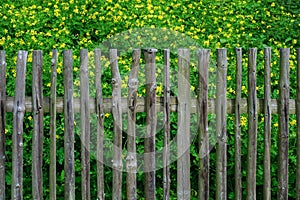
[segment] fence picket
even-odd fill
[[[248,125],[248,144],[247,167],[247,200],[256,200],[256,174],[257,152],[257,107],[256,84],[256,66],[257,48],[250,48],[248,51],[248,116],[249,120]]]
[[[206,49],[200,49],[198,52],[198,88],[199,88],[197,112],[198,116],[198,122],[199,144],[199,179],[198,177],[199,187],[198,191],[199,193],[199,199],[208,200],[209,198],[209,143],[208,120],[208,73],[210,54],[210,50]]]
[[[242,83],[242,48],[237,48],[235,49],[236,53],[236,88],[235,109],[235,140],[234,144],[235,154],[235,199],[237,200],[241,200],[242,198],[242,173],[241,152],[241,119],[240,121],[241,115],[241,95],[242,89],[241,91]]]
[[[268,47],[264,49],[264,200],[270,200],[271,198],[271,162],[270,158],[271,138],[271,113],[272,115],[271,108],[271,79],[270,75],[271,67],[271,48]]]
[[[43,145],[43,137],[44,133],[43,132],[44,128],[43,115],[43,109],[42,74],[42,70],[43,62],[42,51],[38,50],[34,50],[32,56],[32,90],[33,120],[34,124],[33,125],[32,148],[32,185],[33,199],[38,200],[43,198],[43,178],[42,165],[43,161],[42,157]]]
[[[101,50],[99,49],[95,49],[94,54],[94,61],[96,74],[95,78],[96,90],[96,103],[97,125],[97,145],[96,149],[97,153],[96,152],[97,160],[97,199],[99,200],[103,200],[105,199],[104,194],[104,179],[103,154],[104,132],[104,109],[102,93],[102,79],[101,74],[102,70],[101,65]]]
[[[178,122],[177,145],[177,199],[181,200],[185,200],[190,199],[191,192],[190,189],[190,128],[190,103],[191,99],[190,94],[190,53],[189,49],[179,49],[178,52]]]
[[[51,68],[51,83],[50,104],[50,170],[50,174],[49,181],[50,189],[49,193],[50,197],[51,200],[56,200],[56,94],[57,74],[57,65],[58,53],[57,49],[52,51]]]
[[[156,78],[155,74],[156,70],[156,62],[155,58],[157,50],[155,49],[143,49],[146,66],[145,65],[146,71],[146,107],[145,105],[146,111],[146,124],[145,149],[144,160],[145,166],[144,171],[145,169],[145,194],[146,200],[154,200],[155,198],[156,185],[155,178],[155,164],[156,166],[155,157],[155,145],[156,125],[157,121],[156,120],[156,109],[155,105],[156,101]]]
[[[170,177],[170,165],[169,167],[170,161],[170,50],[168,49],[164,49],[164,108],[164,141],[163,162],[163,186],[164,190],[163,199],[165,200],[169,200],[170,198],[170,184],[171,180]]]
[[[110,49],[110,59],[112,75],[112,87],[113,85],[112,94],[112,111],[114,122],[114,132],[113,167],[113,199],[116,200],[121,200],[122,198],[122,171],[123,167],[122,158],[122,120],[121,97],[121,84],[122,84],[118,66],[117,49]]]
[[[300,48],[298,48],[297,51],[297,77],[296,100],[296,111],[297,129],[297,152],[296,175],[296,199],[300,199]]]
[[[289,61],[290,49],[286,48],[280,50],[280,70],[279,101],[279,122],[278,145],[278,160],[279,158],[278,167],[278,199],[288,199],[288,148],[289,126],[289,88]]]
[[[5,134],[6,134],[5,130],[6,126],[6,64],[6,55],[5,51],[0,51],[0,199],[5,199],[5,159],[6,139]]]
[[[221,200],[227,199],[227,167],[226,169],[227,161],[227,149],[226,144],[227,146],[226,121],[226,97],[227,63],[227,49],[223,48],[219,48],[221,49],[217,49],[217,74],[216,97],[216,135],[217,139],[216,154],[216,199]]]
[[[74,158],[74,110],[73,87],[73,65],[72,50],[64,50],[63,55],[64,77],[64,166],[65,176],[64,174],[65,182],[65,191],[64,198],[68,200],[75,200],[75,174],[74,163],[75,165]]]
[[[18,51],[17,63],[16,68],[16,79],[15,96],[14,100],[13,119],[12,153],[12,199],[15,200],[22,200],[23,198],[22,189],[23,191],[23,131],[23,125],[25,110],[25,90],[26,68],[28,52],[26,51]]]
[[[136,128],[135,130],[136,122],[136,114],[138,82],[138,75],[140,59],[141,53],[139,49],[134,49],[132,56],[132,66],[129,77],[128,82],[128,125],[127,136],[128,140],[127,147],[128,154],[126,158],[127,179],[126,183],[127,191],[127,199],[132,200],[137,199],[137,184],[136,177],[137,169],[136,146]]]
[[[88,200],[91,198],[90,189],[90,123],[89,100],[89,94],[88,61],[88,50],[84,49],[80,51],[80,96],[81,130],[81,186],[82,200]]]

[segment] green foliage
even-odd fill
[[[14,96],[17,50],[25,49],[29,51],[26,79],[26,95],[31,96],[31,72],[32,50],[42,49],[44,53],[43,80],[44,96],[50,96],[50,65],[52,49],[58,49],[60,53],[58,63],[58,96],[64,96],[62,50],[67,49],[73,49],[74,67],[74,96],[79,97],[79,49],[86,48],[91,51],[98,47],[104,48],[102,58],[102,80],[103,94],[106,98],[111,96],[111,75],[107,51],[108,47],[124,48],[119,58],[119,64],[122,80],[122,95],[127,96],[127,83],[132,60],[130,50],[137,48],[148,47],[152,44],[157,44],[158,51],[156,60],[158,72],[157,76],[158,88],[162,89],[163,83],[163,48],[171,48],[171,95],[177,95],[177,49],[183,46],[191,48],[191,90],[192,96],[196,96],[197,80],[197,61],[194,57],[197,49],[202,47],[211,49],[211,53],[209,89],[209,98],[215,98],[215,48],[228,47],[228,57],[227,98],[235,98],[235,47],[243,47],[243,79],[242,98],[247,97],[247,49],[251,47],[258,47],[257,82],[258,98],[263,98],[263,48],[267,46],[272,47],[272,98],[278,98],[279,64],[279,48],[287,47],[291,49],[290,69],[291,73],[290,79],[291,83],[296,83],[296,62],[295,47],[299,46],[298,38],[300,27],[300,7],[297,0],[268,1],[234,0],[198,1],[186,0],[156,1],[146,0],[122,0],[114,2],[110,0],[64,1],[53,1],[49,0],[41,1],[15,1],[3,0],[0,6],[0,50],[5,50],[7,54],[7,96]],[[62,114],[57,114],[57,197],[63,197],[64,176],[63,153],[64,120]],[[31,185],[31,155],[32,113],[26,113],[24,124],[24,185]],[[272,197],[276,198],[277,182],[277,147],[278,115],[272,115],[272,147],[271,151]],[[289,181],[290,186],[295,186],[296,152],[296,134],[295,115],[290,115],[290,122]],[[49,184],[49,116],[45,114],[45,134],[43,155],[44,189],[44,198],[48,200]],[[12,113],[8,113],[7,118],[7,138],[6,169],[7,199],[9,199],[11,180]],[[228,115],[227,125],[228,141],[228,177],[234,177],[234,115]],[[191,167],[192,195],[193,199],[197,197],[198,149],[197,145],[198,141],[197,136],[193,138],[191,149]],[[246,172],[247,138],[247,115],[242,116],[242,169],[244,196],[246,193],[245,182]],[[76,162],[75,167],[76,175],[76,197],[80,198],[80,130],[78,121],[75,132],[76,136],[75,150]],[[258,193],[258,199],[262,199],[263,171],[263,145],[258,145],[257,189]],[[113,120],[111,115],[107,113],[105,119],[105,137],[104,150],[111,151],[109,141],[113,141]],[[112,171],[109,166],[105,166],[105,192],[107,200],[112,197]],[[210,155],[211,162],[210,166],[211,200],[215,194],[215,149],[213,148]],[[142,58],[139,76],[139,96],[145,96],[145,64]],[[96,165],[95,156],[91,157],[91,176],[92,200],[96,195]],[[176,162],[172,162],[171,167],[171,198],[176,200]],[[143,135],[145,128],[145,113],[137,113],[137,133]],[[157,170],[157,198],[162,200],[162,170]],[[177,113],[171,113],[171,136],[173,140],[177,133]],[[138,173],[138,198],[143,199],[143,173]],[[258,143],[263,144],[263,116],[259,115]],[[234,196],[234,178],[229,178],[228,183],[228,195],[231,200]],[[163,146],[163,134],[161,130],[157,133],[156,147],[160,151]],[[137,153],[143,153],[143,147],[144,139],[140,136],[137,140]],[[93,64],[90,64],[90,86],[94,84],[95,73]],[[31,187],[24,187],[24,199],[31,199]],[[295,199],[295,187],[289,187],[289,196]],[[291,84],[291,97],[295,98],[295,84]],[[91,86],[91,95],[95,96],[95,90]],[[163,96],[163,92],[158,90],[157,96]],[[126,131],[126,116],[124,115],[124,128]],[[140,35],[140,30],[146,30],[144,35]],[[125,135],[123,143],[127,144]],[[211,115],[210,120],[214,121]]]

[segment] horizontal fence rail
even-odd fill
[[[6,162],[12,162],[11,189],[11,199],[23,199],[23,172],[24,130],[24,115],[28,112],[33,113],[32,147],[32,199],[41,199],[48,194],[44,194],[43,165],[43,147],[44,139],[49,136],[44,133],[45,113],[49,113],[50,153],[49,173],[49,199],[62,199],[57,194],[57,151],[56,131],[57,125],[56,113],[63,113],[64,139],[62,146],[64,147],[64,199],[75,199],[76,176],[80,176],[81,199],[91,199],[91,187],[97,188],[97,199],[105,200],[105,172],[104,153],[105,131],[105,113],[112,113],[113,141],[111,166],[112,170],[112,199],[119,199],[138,199],[138,188],[137,175],[140,162],[144,163],[143,167],[144,189],[145,199],[157,199],[157,163],[163,163],[162,172],[163,199],[170,199],[170,193],[177,195],[177,199],[191,199],[192,194],[191,175],[191,145],[195,145],[198,152],[197,162],[198,184],[197,198],[207,200],[211,198],[210,174],[212,170],[216,178],[214,199],[228,199],[228,186],[228,151],[234,149],[234,187],[235,199],[240,200],[244,195],[248,200],[257,199],[257,175],[258,145],[263,145],[263,171],[263,199],[271,199],[272,177],[271,164],[271,123],[273,114],[278,114],[278,154],[277,195],[278,199],[288,199],[289,189],[288,169],[289,157],[289,114],[296,114],[297,126],[297,141],[296,198],[300,199],[300,71],[300,49],[297,49],[297,78],[296,99],[290,99],[290,48],[280,49],[279,90],[279,99],[271,99],[271,49],[267,47],[264,51],[264,99],[257,98],[257,48],[248,49],[247,77],[248,85],[246,98],[242,98],[243,60],[242,48],[235,48],[236,89],[234,99],[226,99],[228,67],[226,48],[216,49],[216,98],[209,98],[208,90],[209,74],[208,70],[211,54],[210,49],[198,49],[197,54],[197,85],[196,95],[192,95],[190,88],[191,78],[191,51],[187,49],[179,49],[177,53],[178,58],[177,83],[177,96],[172,96],[170,91],[171,61],[169,48],[163,51],[163,96],[157,96],[158,82],[156,78],[157,66],[157,49],[133,49],[132,62],[127,88],[128,95],[122,97],[122,81],[120,73],[118,49],[110,49],[109,54],[112,93],[110,98],[104,97],[101,56],[101,49],[94,50],[93,62],[95,69],[95,96],[90,95],[89,72],[90,57],[87,50],[80,50],[80,98],[74,98],[74,63],[72,50],[63,50],[63,77],[64,97],[57,97],[57,75],[58,51],[53,49],[51,63],[51,78],[50,97],[43,96],[43,51],[33,51],[32,64],[32,96],[26,96],[26,72],[28,51],[18,51],[16,66],[15,97],[6,96],[7,56],[4,51],[0,51],[0,199],[7,198]],[[142,159],[138,157],[137,148],[137,132],[136,128],[137,116],[141,112],[145,113],[144,152]],[[247,158],[245,181],[242,172],[242,138],[241,118],[243,113],[248,116],[246,160]],[[12,126],[12,160],[6,160],[6,115],[10,111],[13,117]],[[214,114],[216,121],[215,133],[216,137],[215,157],[216,163],[212,164],[209,156],[211,148],[209,126],[209,114]],[[80,113],[80,175],[75,173],[76,158],[75,113]],[[156,152],[158,117],[163,112],[163,155],[157,159]],[[145,61],[145,96],[140,98],[137,94],[139,85],[138,76],[141,72],[141,56]],[[95,152],[97,162],[95,169],[97,180],[94,185],[91,181],[91,143],[94,139],[96,143]],[[172,149],[170,112],[177,112],[176,139],[176,150]],[[192,114],[197,116],[196,132],[198,136],[198,143],[191,143],[191,118]],[[171,161],[174,151],[176,155],[176,183],[171,182]],[[234,133],[227,133],[227,124],[228,114],[234,114]],[[263,133],[258,127],[258,114],[264,114]],[[97,128],[91,131],[91,116],[94,112],[96,117]],[[234,136],[234,147],[228,147],[228,137]],[[258,134],[262,134],[264,138],[262,144],[258,144]],[[127,140],[124,145],[124,127],[127,128]],[[122,117],[126,113],[126,125]],[[96,137],[92,139],[92,132],[96,132]],[[176,192],[170,189],[176,187]],[[126,187],[126,192],[121,191]]]

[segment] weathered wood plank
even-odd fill
[[[300,199],[300,48],[298,48],[297,51],[297,77],[296,100],[296,111],[297,129],[297,164],[296,169],[297,167],[296,174],[296,199]]]
[[[146,76],[146,97],[145,101],[146,115],[146,129],[144,155],[144,161],[145,167],[144,165],[145,177],[145,196],[146,200],[152,200],[156,199],[155,194],[156,189],[155,174],[155,168],[156,164],[155,157],[155,145],[156,125],[157,121],[156,116],[156,110],[154,105],[156,104],[156,78],[155,74],[156,70],[156,62],[155,58],[157,50],[155,49],[143,49],[144,56],[146,65],[145,68],[146,68],[145,72]]]
[[[96,149],[97,153],[97,199],[99,200],[103,200],[105,199],[104,194],[104,173],[103,158],[103,154],[104,132],[104,107],[102,93],[102,79],[101,56],[101,50],[99,49],[95,49],[94,52],[94,61],[96,73],[95,79],[96,89],[96,103],[97,127],[97,145]]]
[[[33,115],[33,125],[32,148],[32,189],[33,199],[38,200],[43,199],[43,175],[42,168],[43,158],[42,160],[43,146],[44,127],[43,120],[43,101],[42,78],[42,74],[43,58],[42,51],[38,50],[34,50],[32,56],[32,93]]]
[[[136,112],[146,112],[145,101],[145,97],[137,97],[137,105]],[[227,99],[226,104],[227,102],[226,114],[235,114],[235,99]],[[104,112],[112,113],[112,109],[111,98],[103,98],[103,106]],[[178,101],[177,97],[171,96],[170,99],[170,112],[178,112]],[[164,101],[164,97],[156,97],[156,102],[155,106],[157,112],[163,112]],[[278,99],[271,99],[270,107],[272,114],[278,114]],[[240,114],[247,114],[247,99],[242,97],[240,104]],[[62,113],[64,105],[63,101],[63,97],[57,97],[56,104],[57,113]],[[13,112],[13,97],[6,97],[6,106],[7,112]],[[26,112],[32,112],[32,97],[25,97],[25,106]],[[208,99],[208,113],[210,114],[215,113],[215,99]],[[289,114],[296,114],[296,103],[294,99],[289,99]],[[264,113],[264,99],[257,99],[257,113]],[[96,99],[91,97],[89,101],[90,113],[96,113]],[[50,105],[50,97],[43,97],[44,105],[44,113],[48,113]],[[128,101],[127,97],[123,97],[121,103],[122,113],[126,113],[128,106]],[[196,113],[197,105],[197,98],[191,98],[191,103],[190,105],[191,113]],[[74,98],[74,113],[80,113],[80,98]]]
[[[6,65],[7,67],[6,59],[6,55],[5,51],[0,51],[0,199],[5,199],[5,160],[6,140],[5,134],[6,122]]]
[[[178,52],[178,121],[177,144],[177,158],[178,156],[177,163],[177,199],[182,200],[190,199],[191,192],[190,189],[190,105],[189,107],[191,99],[190,94],[190,53],[189,49],[179,49]]]
[[[72,50],[64,50],[63,55],[64,77],[64,166],[65,176],[64,174],[65,181],[64,185],[65,189],[64,198],[67,200],[75,200],[75,173],[74,164],[75,166],[74,157],[74,111],[73,88],[73,65]]]
[[[198,199],[208,200],[209,198],[209,143],[208,120],[208,73],[210,57],[210,49],[200,49],[198,52],[198,104],[197,108],[198,122],[199,146],[199,174],[198,183],[199,187],[198,192],[199,194]]]
[[[216,154],[216,199],[220,200],[227,199],[227,166],[226,168],[227,162],[227,144],[226,121],[226,89],[227,81],[226,83],[227,73],[227,49],[223,48],[219,48],[221,49],[217,49],[217,73],[216,96],[216,135],[217,139]]]
[[[242,198],[242,172],[241,153],[241,119],[240,121],[241,115],[241,97],[242,89],[241,91],[242,83],[242,48],[236,48],[236,89],[235,110],[235,140],[234,144],[235,154],[235,200],[241,200]]]
[[[81,133],[81,186],[82,200],[88,200],[91,198],[90,189],[90,123],[89,100],[89,93],[88,60],[88,50],[84,49],[80,51],[80,99]]]
[[[248,122],[248,144],[247,167],[247,200],[256,200],[256,174],[257,152],[257,105],[256,82],[256,66],[257,48],[250,48],[248,51]]]
[[[136,177],[137,169],[136,146],[136,128],[135,130],[136,122],[136,105],[137,101],[138,79],[138,74],[140,62],[141,52],[139,49],[134,49],[132,56],[132,66],[129,77],[128,82],[128,120],[127,141],[128,141],[127,145],[127,149],[128,153],[126,159],[126,168],[127,174],[126,178],[127,195],[127,199],[132,200],[137,200],[137,182]]]
[[[170,166],[169,168],[170,162],[170,50],[168,49],[164,49],[164,107],[163,105],[164,111],[164,139],[163,160],[163,187],[164,191],[163,198],[165,200],[169,200],[170,198],[170,185],[171,181],[170,176]]]
[[[49,181],[50,187],[49,196],[51,200],[56,200],[56,94],[57,74],[57,65],[58,53],[57,49],[52,51],[51,68],[51,85],[50,102],[50,106],[49,110],[50,114],[50,174]],[[45,107],[45,103],[44,106],[42,107]]]
[[[112,75],[112,111],[114,127],[114,138],[113,161],[113,200],[121,200],[122,198],[122,172],[123,168],[122,157],[122,120],[121,97],[121,84],[122,84],[118,66],[117,49],[110,49],[110,59]]]
[[[278,145],[278,199],[283,200],[288,200],[288,153],[289,121],[289,95],[290,97],[289,90],[290,89],[289,82],[289,64],[290,48],[285,48],[280,50],[280,72],[279,95],[279,105],[278,109],[279,117],[279,122]]]
[[[22,200],[23,198],[22,189],[23,191],[23,131],[23,125],[25,109],[25,91],[26,67],[28,52],[26,51],[18,51],[17,63],[16,68],[16,82],[14,102],[13,115],[13,121],[12,152],[12,193],[12,200]]]
[[[264,200],[271,200],[271,162],[270,158],[271,140],[271,114],[272,116],[271,107],[271,79],[270,75],[271,67],[271,49],[272,48],[268,47],[264,49],[264,190]]]

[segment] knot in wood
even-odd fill
[[[24,105],[20,105],[17,107],[17,111],[20,112],[24,112],[25,110],[25,106]]]
[[[129,79],[128,86],[129,88],[133,89],[137,89],[138,85],[138,80],[136,79],[131,79],[130,81]]]

